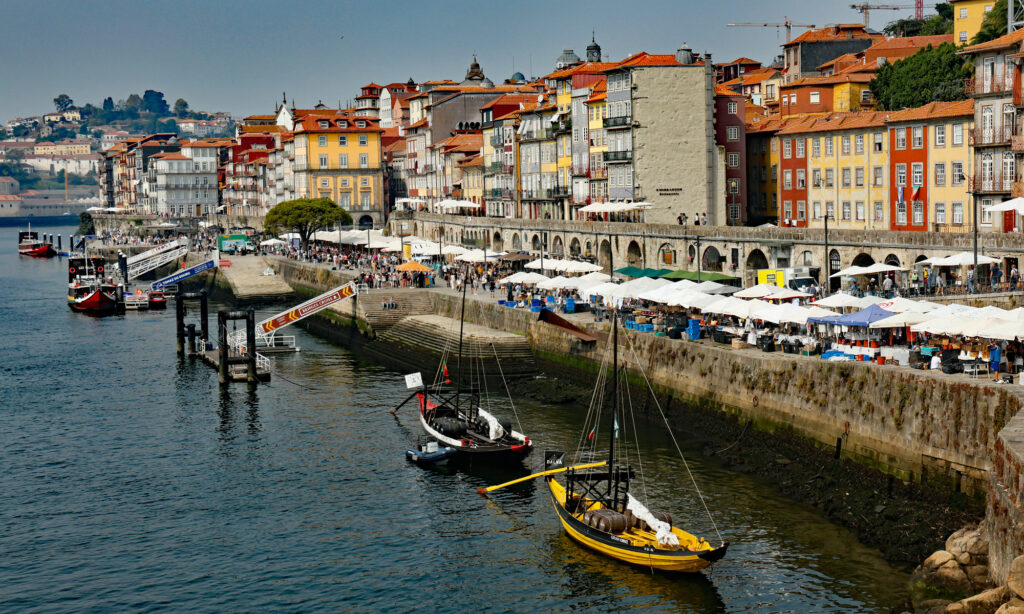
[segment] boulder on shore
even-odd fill
[[[1024,599],[1024,556],[1019,556],[1013,560],[1007,574],[1006,583],[1010,590],[1018,597]]]

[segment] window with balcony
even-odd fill
[[[833,156],[833,137],[829,136],[824,138],[825,148],[825,156]]]
[[[812,158],[820,157],[821,153],[821,147],[820,138],[812,138],[811,141],[811,150]]]
[[[825,185],[828,189],[834,187],[834,169],[826,169],[825,174]]]
[[[873,151],[876,153],[881,153],[883,150],[883,132],[875,132],[873,136]]]
[[[322,168],[327,168],[329,165],[328,159],[328,155],[326,154],[322,154],[320,155],[319,156],[319,167]]]
[[[963,162],[951,162],[952,184],[954,186],[961,186],[965,182],[965,176],[963,166]]]
[[[884,218],[884,206],[882,201],[874,201],[873,206],[874,211],[873,220],[876,222],[882,222]]]
[[[806,202],[802,200],[797,201],[797,221],[806,221]]]
[[[790,139],[783,139],[783,158],[787,159],[791,158],[792,150],[792,144]]]
[[[864,154],[864,135],[856,135],[855,140],[855,154]]]
[[[864,168],[860,167],[855,168],[855,187],[864,187]]]
[[[842,168],[841,173],[842,187],[846,188],[851,187],[851,169],[847,168]]]
[[[904,202],[896,202],[896,215],[897,221],[895,222],[899,225],[906,225],[907,221],[907,204]]]
[[[922,201],[914,201],[912,204],[912,213],[913,225],[919,226],[923,224],[924,212],[924,206]]]
[[[963,144],[963,124],[953,124],[952,129],[952,146],[959,146]]]
[[[797,189],[802,189],[806,188],[806,179],[805,170],[801,169],[796,170]]]
[[[805,158],[805,139],[801,138],[795,139],[796,151],[796,158]]]
[[[812,211],[813,219],[816,220],[821,218],[821,201],[815,201],[812,205]]]
[[[945,163],[935,163],[934,168],[934,184],[937,186],[945,186],[946,174]]]
[[[785,219],[792,219],[792,201],[784,201],[783,214]]]
[[[369,168],[368,159],[368,154],[359,154],[359,162],[360,168]]]
[[[923,186],[923,163],[912,163],[912,185],[915,189]]]
[[[812,185],[816,188],[820,188],[822,184],[822,175],[820,169],[814,169],[812,172]]]
[[[851,150],[851,140],[849,135],[845,135],[841,137],[841,155],[849,155]]]
[[[825,215],[830,219],[835,220],[835,209],[833,201],[826,201],[826,205],[825,207],[826,211]]]
[[[906,183],[907,177],[907,171],[906,164],[896,164],[896,187],[904,187],[908,184]]]

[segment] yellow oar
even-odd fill
[[[485,495],[489,492],[529,480],[539,477],[561,473],[571,469],[584,469],[598,467],[606,465],[606,461],[599,462],[543,471],[507,482],[502,484],[488,487],[479,487],[477,490],[479,495]]]

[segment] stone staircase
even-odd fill
[[[429,314],[434,313],[429,295],[423,289],[400,288],[402,289],[373,289],[366,293],[359,294],[357,298],[358,315],[379,335],[388,330],[407,316]],[[393,299],[395,309],[384,309],[384,302]]]
[[[534,374],[536,370],[535,358],[527,340],[521,336],[468,323],[464,327],[462,349],[463,359],[484,370],[488,377],[499,377],[502,372],[507,378]],[[413,355],[428,356],[438,361],[444,352],[448,352],[447,362],[451,371],[457,361],[459,342],[459,320],[431,314],[405,317],[378,336],[377,341],[389,345],[397,351]]]

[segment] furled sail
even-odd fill
[[[630,494],[627,493],[628,500],[627,509],[633,513],[633,515],[647,523],[651,528],[655,530],[658,543],[663,546],[670,547],[679,547],[679,541],[677,536],[672,532],[670,524],[658,519],[641,503]]]

